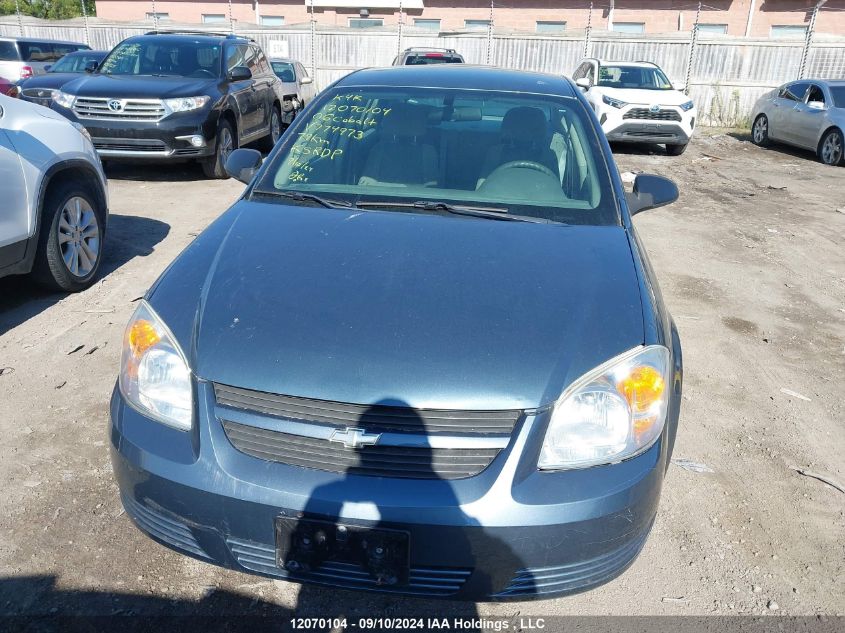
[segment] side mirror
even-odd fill
[[[576,86],[586,91],[588,91],[591,87],[591,83],[589,79],[585,77],[581,77],[575,81]]]
[[[679,196],[678,188],[673,181],[665,177],[647,174],[640,174],[635,179],[632,192],[625,194],[631,216],[643,211],[671,204],[677,200]]]
[[[248,80],[252,78],[252,74],[249,68],[242,66],[237,66],[229,71],[228,75],[228,80],[233,82],[242,81]]]
[[[300,84],[303,85],[313,84],[313,79],[309,76],[305,76],[300,80]]]
[[[820,101],[809,101],[807,105],[809,109],[816,110],[824,110],[826,106],[824,102]]]
[[[257,172],[263,160],[260,152],[256,150],[252,149],[239,148],[232,151],[226,161],[224,168],[228,175],[246,184],[249,184]]]
[[[84,68],[85,72],[90,73],[92,73],[96,71],[99,65],[97,61],[92,60],[86,63]]]

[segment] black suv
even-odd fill
[[[207,177],[226,178],[224,163],[230,152],[243,144],[261,139],[269,150],[281,136],[283,99],[279,81],[260,47],[253,41],[232,35],[182,32],[157,32],[128,38],[116,46],[99,65],[91,64],[88,75],[72,81],[53,94],[53,108],[87,128],[102,159],[147,159],[164,160],[199,159]]]

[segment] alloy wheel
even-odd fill
[[[767,126],[768,128],[767,119],[762,116],[757,119],[754,126],[753,135],[755,143],[759,144],[765,141],[767,133]]]
[[[281,135],[281,123],[278,111],[274,109],[271,118],[271,136],[274,146],[278,141]]]
[[[76,196],[69,199],[62,208],[57,228],[58,234],[58,242],[64,263],[70,273],[78,278],[84,278],[96,267],[100,252],[100,237],[97,217],[90,203],[82,197]]]
[[[842,158],[843,148],[843,141],[841,133],[836,131],[829,134],[826,138],[822,147],[822,159],[825,164],[832,165],[838,165]]]
[[[221,159],[221,164],[225,165],[226,161],[233,150],[233,139],[230,130],[225,126],[221,128],[219,136],[219,152]]]

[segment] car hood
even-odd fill
[[[177,260],[151,294],[150,302],[175,333],[199,378],[260,391],[362,404],[395,400],[420,408],[505,409],[536,407],[556,400],[564,387],[582,374],[614,356],[643,343],[643,317],[638,285],[627,235],[623,228],[545,225],[394,212],[326,209],[241,201]]]
[[[69,82],[78,79],[83,76],[81,73],[46,73],[46,74],[34,76],[25,80],[19,84],[21,89],[34,89],[38,88],[47,89],[56,89],[60,88]]]
[[[93,97],[124,98],[169,98],[195,96],[209,94],[209,90],[218,80],[206,79],[196,79],[179,77],[137,76],[102,75],[95,73],[87,75],[66,84],[63,91],[75,95]]]
[[[601,93],[613,98],[618,99],[630,104],[645,105],[649,106],[653,105],[678,106],[689,101],[690,97],[681,92],[674,90],[621,89],[617,88],[600,87]]]

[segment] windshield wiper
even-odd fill
[[[546,224],[552,222],[545,219],[527,216],[509,214],[507,208],[457,205],[441,201],[434,201],[424,200],[413,202],[376,201],[358,201],[355,206],[360,208],[377,207],[413,208],[429,211],[445,211],[452,214],[506,221],[514,221]]]
[[[253,194],[277,196],[287,198],[296,201],[313,201],[327,208],[343,208],[352,207],[351,203],[344,201],[332,200],[320,197],[314,194],[306,193],[295,191],[276,191],[256,190]]]

